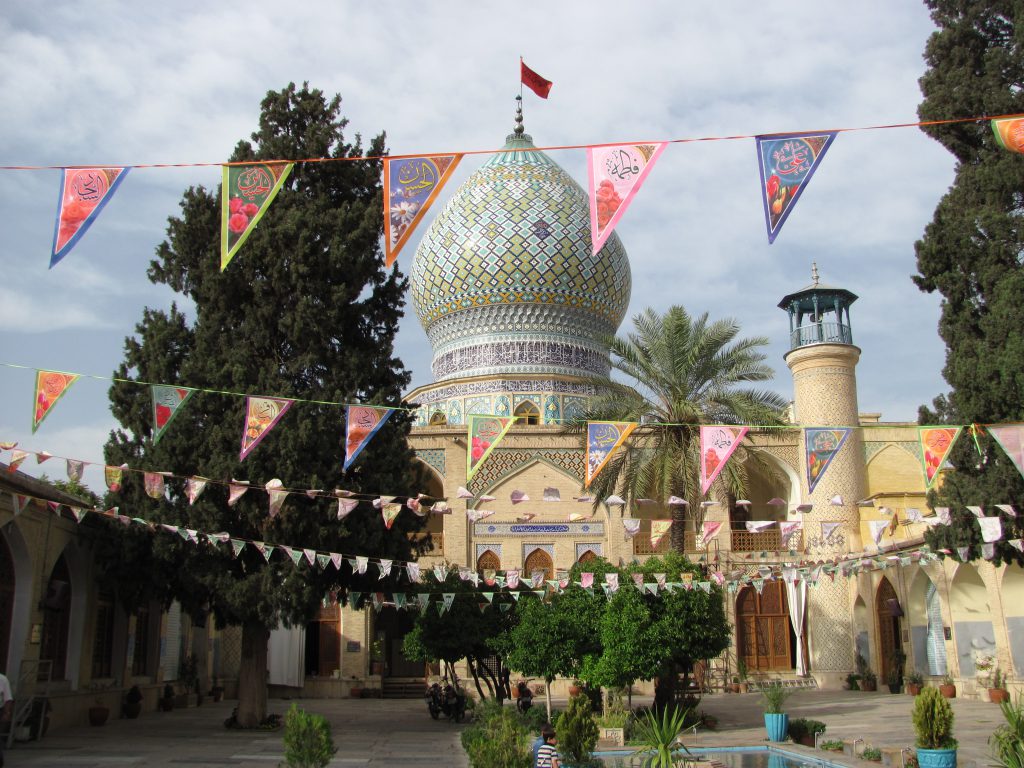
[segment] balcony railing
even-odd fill
[[[824,343],[852,344],[852,334],[849,326],[841,323],[833,322],[822,322],[800,327],[791,332],[791,348],[796,348],[801,346]]]
[[[780,529],[774,527],[763,531],[753,532],[743,529],[732,529],[731,534],[731,551],[738,552],[778,551],[789,550],[803,550],[803,532],[799,530],[794,531],[788,538],[787,542],[783,543]]]
[[[633,555],[643,555],[662,554],[671,551],[671,531],[665,534],[656,548],[651,546],[650,535],[650,521],[643,521],[640,530],[633,539]],[[697,551],[694,531],[686,531],[685,536],[685,551],[689,553]]]

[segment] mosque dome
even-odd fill
[[[597,254],[593,255],[587,194],[556,162],[534,148],[531,137],[520,132],[508,136],[503,151],[495,154],[466,181],[438,215],[417,250],[410,273],[413,306],[434,350],[432,369],[435,381],[476,376],[535,374],[585,375],[609,373],[608,353],[603,338],[616,332],[628,305],[632,284],[627,254],[614,232]]]

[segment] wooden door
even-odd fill
[[[58,560],[54,567],[47,585],[46,595],[43,602],[44,616],[40,649],[40,660],[48,660],[52,662],[51,680],[64,680],[66,675],[66,665],[71,599],[71,586],[69,573],[63,554]]]
[[[895,663],[895,653],[902,645],[900,634],[901,630],[897,595],[890,581],[883,577],[876,593],[876,612],[878,624],[878,630],[880,661],[879,677],[883,684],[887,682],[889,672]]]
[[[750,670],[788,670],[793,668],[791,629],[784,583],[778,581],[764,583],[761,595],[752,587],[744,587],[737,598],[737,614],[736,618],[739,649],[738,653]]]
[[[545,575],[544,578],[549,580],[554,578],[553,569],[553,563],[551,558],[546,551],[539,549],[535,549],[527,558],[523,570],[523,576],[525,580],[529,580],[535,571],[543,571]]]

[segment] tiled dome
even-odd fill
[[[436,381],[477,375],[547,373],[574,375],[608,372],[607,349],[601,340],[617,330],[630,299],[631,278],[627,255],[617,235],[613,234],[595,257],[592,252],[587,194],[564,170],[534,146],[529,135],[509,135],[503,151],[493,156],[464,183],[433,223],[416,252],[411,273],[412,300],[418,316],[434,348],[433,373]]]

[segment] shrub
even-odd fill
[[[862,759],[870,761],[879,762],[881,761],[882,755],[880,749],[873,747],[866,747],[861,754]]]
[[[912,719],[915,730],[917,747],[923,749],[947,749],[957,747],[957,741],[952,737],[954,715],[949,703],[936,688],[927,687],[916,697],[912,713]]]
[[[783,705],[790,695],[791,691],[787,689],[779,682],[774,682],[763,685],[761,689],[762,701],[765,714],[783,714]]]
[[[1001,703],[1001,709],[1005,722],[992,735],[989,740],[997,765],[1003,768],[1024,768],[1024,696],[1018,694],[1016,702],[1006,701]]]
[[[839,752],[843,751],[844,746],[842,740],[826,740],[819,743],[819,748],[823,750]]]
[[[322,768],[328,764],[337,750],[333,743],[328,722],[323,716],[308,713],[293,703],[285,718],[285,729],[283,737],[286,765],[290,768]]]
[[[461,737],[462,745],[468,756],[471,768],[531,768],[532,753],[529,746],[530,736],[519,718],[513,710],[498,706],[496,702],[487,701],[476,708],[476,718],[473,724],[464,730]]]
[[[644,767],[653,768],[671,768],[675,763],[674,751],[678,746],[688,753],[689,751],[677,738],[692,710],[667,707],[661,711],[660,716],[654,712],[649,710],[644,713],[642,718],[638,717],[636,723],[636,745],[641,749],[635,755],[642,758]]]
[[[826,728],[824,722],[803,718],[798,718],[789,721],[789,734],[793,741],[798,741],[807,736],[811,736],[813,738],[815,734],[825,732]]]
[[[592,716],[592,707],[589,698],[582,695],[570,698],[566,711],[558,717],[555,725],[558,738],[559,751],[565,758],[564,762],[578,767],[590,761],[598,738],[598,728]]]
[[[597,718],[597,723],[599,727],[606,728],[621,728],[625,729],[631,718],[631,714],[623,709],[614,708],[610,708],[602,715]]]

